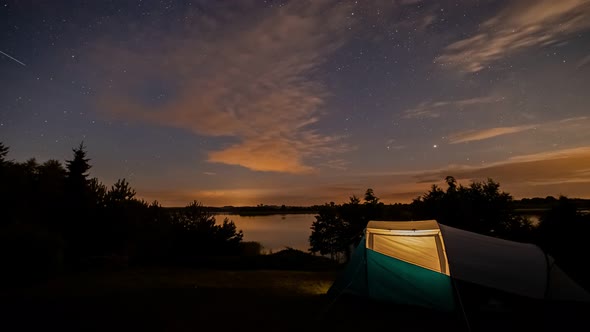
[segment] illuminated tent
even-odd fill
[[[442,225],[433,220],[392,222],[388,221],[372,221],[368,223],[363,239],[354,252],[344,273],[330,288],[329,293],[335,295],[350,293],[401,304],[408,304],[446,311],[453,311],[457,303],[456,280],[463,281],[507,293],[534,299],[542,299],[590,302],[590,295],[572,280],[538,247],[532,244],[520,243],[482,235]]]

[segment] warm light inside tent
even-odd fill
[[[422,221],[420,222],[370,222],[367,227],[366,232],[366,247],[377,252],[433,271],[449,275],[449,270],[443,242],[441,238],[441,234],[437,221]]]

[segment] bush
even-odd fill
[[[264,254],[264,248],[261,243],[253,241],[250,241],[246,242],[242,242],[240,245],[240,252],[242,256],[255,256]]]

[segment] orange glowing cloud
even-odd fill
[[[334,6],[326,1],[293,2],[279,8],[270,9],[263,15],[244,16],[245,23],[234,20],[212,19],[195,24],[185,36],[164,36],[160,50],[144,50],[122,47],[108,40],[95,43],[92,53],[107,74],[116,77],[111,88],[98,92],[101,105],[114,117],[187,129],[199,135],[233,138],[236,143],[209,152],[207,161],[242,166],[255,171],[298,173],[309,173],[322,163],[310,164],[314,158],[322,158],[347,149],[336,137],[318,134],[313,127],[322,114],[322,108],[328,94],[321,82],[308,78],[328,57],[344,43],[348,11],[347,6]],[[160,100],[147,102],[129,91],[140,90],[153,81],[161,83],[173,82],[173,91]],[[104,61],[108,58],[115,58],[129,65],[124,70]],[[158,31],[143,31],[143,38],[161,38]]]
[[[220,151],[215,151],[209,154],[209,161],[223,163],[233,165],[240,165],[256,171],[271,171],[289,173],[307,173],[312,172],[313,168],[304,164],[302,160],[302,152],[295,147],[288,141],[271,141],[249,140],[247,141],[230,147]]]

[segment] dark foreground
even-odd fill
[[[338,273],[332,272],[193,270],[188,269],[134,269],[121,271],[85,273],[64,277],[23,289],[4,289],[1,293],[1,331],[197,331],[201,330],[234,331],[239,329],[249,331],[367,331],[376,328],[392,331],[467,331],[467,325],[459,313],[446,314],[422,310],[411,307],[389,305],[346,296],[328,298],[325,293]],[[534,312],[528,307],[517,315],[496,310],[479,308],[470,312],[469,326],[472,331],[485,331],[572,330],[583,313],[567,310],[567,312],[544,309]]]

